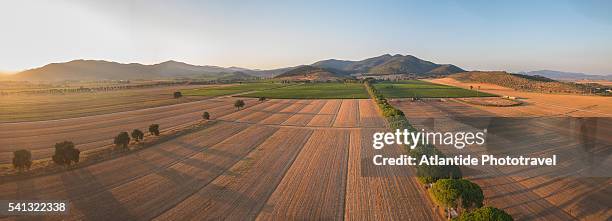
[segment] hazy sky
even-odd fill
[[[61,62],[77,59],[101,59],[125,63],[136,62],[150,64],[172,59],[191,63],[266,69],[312,63],[318,60],[331,58],[356,60],[388,53],[410,54],[438,63],[452,63],[466,69],[515,71],[547,69],[612,75],[612,1],[356,1],[187,1],[53,1],[1,0],[0,5],[0,70],[16,71],[40,66],[52,62]]]

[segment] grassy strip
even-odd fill
[[[360,83],[306,83],[289,87],[276,88],[269,90],[261,91],[240,95],[242,97],[261,97],[277,99],[345,99],[368,98],[368,94]]]
[[[254,91],[259,91],[284,87],[292,84],[270,83],[243,83],[245,84],[227,85],[223,85],[210,87],[206,87],[193,89],[181,90],[182,95],[187,96],[211,96],[209,97],[237,94],[245,92]]]

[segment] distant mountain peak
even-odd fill
[[[412,55],[408,55],[396,54],[394,55],[386,54],[358,61],[352,61],[331,59],[319,61],[311,65],[324,68],[331,68],[354,73],[364,73],[384,75],[391,74],[420,74],[441,75],[445,75],[454,73],[463,72],[464,70],[454,65],[446,65],[436,64],[428,61],[422,60]]]

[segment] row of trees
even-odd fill
[[[69,141],[63,141],[55,144],[55,151],[52,157],[52,161],[58,165],[65,166],[70,166],[79,162],[80,156],[80,150],[76,148],[73,142]],[[20,150],[14,151],[14,156],[12,161],[14,168],[21,172],[24,170],[29,170],[32,164],[32,156],[29,150],[22,149]]]
[[[445,207],[448,215],[451,216],[451,208],[459,212],[462,208],[467,211],[461,214],[455,219],[462,220],[512,220],[512,217],[502,210],[491,207],[483,207],[484,194],[478,185],[468,180],[462,178],[462,174],[460,168],[455,165],[418,165],[416,168],[418,180],[422,183],[427,185],[431,185],[430,192],[432,196],[438,204]],[[411,131],[417,131],[410,124],[402,111],[390,105],[382,93],[379,93],[371,84],[371,80],[366,80],[364,84],[371,98],[374,99],[392,129],[407,129]],[[419,159],[424,156],[428,158],[435,155],[444,158],[444,154],[432,145],[423,145],[419,144],[415,149],[411,150],[407,148],[412,157]]]
[[[52,160],[55,164],[63,166],[70,166],[79,162],[80,156],[80,150],[76,148],[74,143],[70,141],[63,141],[55,144],[55,151]],[[32,163],[32,153],[28,150],[23,149],[14,151],[13,163],[14,168],[21,172],[24,170],[30,170]],[[114,144],[126,148],[132,138],[138,142],[144,139],[144,133],[138,129],[132,130],[131,136],[126,132],[122,132],[114,138]],[[149,126],[149,132],[155,136],[159,136],[159,124],[153,124]]]
[[[133,140],[137,142],[140,142],[144,140],[144,133],[139,129],[134,129],[129,135],[128,132],[121,132],[114,138],[114,142],[113,142],[116,146],[121,147],[125,149],[127,149],[129,144],[131,140]],[[159,126],[158,124],[151,124],[148,129],[149,133],[153,136],[158,136],[160,135]]]
[[[80,154],[80,150],[76,149],[74,143],[70,141],[65,141],[55,144],[55,152],[51,159],[58,165],[70,166],[79,162]],[[120,132],[114,139],[113,143],[118,147],[122,147],[123,149],[127,149],[130,141],[140,142],[144,140],[144,133],[139,129],[134,129],[129,135],[128,132]],[[29,170],[32,165],[32,153],[28,150],[22,149],[13,152],[14,157],[12,161],[14,168],[21,172],[24,170]],[[151,124],[148,128],[149,133],[153,136],[159,136],[160,134],[159,124]],[[242,100],[236,100],[233,106],[238,109],[243,108],[246,103]],[[205,111],[202,115],[203,120],[209,120],[211,116],[210,113]],[[174,96],[178,98],[183,95],[179,92],[175,92]],[[261,96],[258,101],[262,102],[267,99]]]

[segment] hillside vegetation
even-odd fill
[[[590,89],[583,85],[572,83],[562,82],[539,76],[532,76],[516,74],[512,74],[505,72],[498,71],[494,72],[488,72],[474,71],[472,72],[467,72],[450,75],[449,77],[463,82],[486,83],[494,84],[518,90],[529,91],[534,91],[552,93],[586,93]]]
[[[385,55],[380,56],[357,61],[338,60],[334,59],[320,61],[311,65],[314,66],[324,68],[331,68],[353,73],[367,73],[377,75],[404,74],[437,75],[446,75],[460,72],[464,72],[464,70],[456,66],[448,64],[443,65],[420,59],[411,55],[402,55],[398,54],[394,55],[385,54]]]

